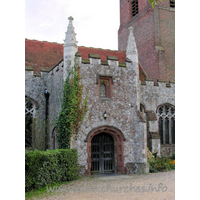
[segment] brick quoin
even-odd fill
[[[134,34],[138,51],[140,65],[142,66],[146,73],[148,77],[153,78],[155,82],[158,79],[162,79],[168,81],[175,81],[175,9],[170,8],[169,1],[164,1],[157,6],[156,8],[152,9],[150,4],[148,0],[138,0],[138,7],[139,13],[133,17],[131,11],[131,0],[120,0],[120,27],[118,31],[118,50],[122,51],[126,51],[127,43],[129,32],[129,27],[133,26],[134,30]],[[157,50],[156,46],[161,46],[165,51],[161,51]],[[157,9],[157,15],[155,14],[156,10]]]

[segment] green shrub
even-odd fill
[[[174,158],[173,160],[169,157],[164,156],[158,157],[155,158],[149,150],[147,150],[147,155],[149,166],[149,172],[156,173],[154,172],[163,171],[175,169],[175,162]]]
[[[57,150],[37,151],[39,150],[31,151],[25,151],[25,192],[29,191],[33,189],[38,189],[45,186],[45,185],[58,183],[61,182],[74,180],[78,178],[78,168],[77,157],[78,159],[77,151],[74,149],[55,149]]]
[[[171,159],[172,158],[174,161],[175,159],[175,151],[174,153],[173,151]]]
[[[156,169],[157,168],[152,165],[149,165],[149,172],[151,173],[155,173],[159,171]]]

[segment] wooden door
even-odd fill
[[[96,173],[113,173],[114,171],[114,141],[111,135],[105,133],[101,133],[99,134],[94,136],[91,143],[91,157],[92,161],[91,166],[91,171],[93,174]]]

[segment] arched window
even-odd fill
[[[106,99],[111,98],[111,89],[112,81],[112,77],[104,76],[106,77],[100,76],[98,78],[99,88],[98,86],[99,90],[99,97],[103,99]]]
[[[32,147],[32,143],[33,127],[33,119],[35,116],[35,105],[30,99],[26,98],[25,99],[25,147]]]
[[[100,88],[100,97],[106,97],[106,85],[103,83],[101,83]]]
[[[159,130],[160,140],[161,144],[175,144],[175,108],[172,106],[168,104],[166,104],[158,107],[157,111],[158,121]]]

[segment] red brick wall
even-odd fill
[[[151,8],[150,8],[140,13],[134,17],[124,26],[118,31],[118,49],[122,51],[126,51],[128,38],[129,34],[129,26],[133,26],[134,30],[133,30],[135,38],[139,56],[139,61],[141,65],[144,69],[148,77],[150,77],[154,79],[154,80],[158,79],[157,76],[159,72],[158,63],[158,54],[156,51],[154,44],[154,31],[153,16],[153,12]]]
[[[120,27],[124,25],[130,21],[131,17],[131,1],[129,0],[129,3],[128,0],[120,0]]]
[[[125,25],[131,20],[132,16],[131,4],[132,0],[120,0],[120,28]],[[150,7],[150,4],[147,2],[150,0],[138,0],[138,7],[139,13],[140,13],[146,9],[146,8]]]
[[[169,7],[170,7],[170,0],[163,0],[163,1],[159,3],[160,8],[161,7],[166,7],[164,8]]]
[[[160,45],[164,48],[163,56],[160,57],[163,60],[159,60],[159,54],[155,47],[155,32],[154,25],[153,10],[149,4],[148,0],[139,0],[139,14],[131,18],[131,0],[120,0],[120,20],[121,24],[118,33],[118,49],[121,51],[126,51],[127,44],[129,32],[128,28],[133,25],[134,31],[133,30],[136,41],[136,44],[138,49],[139,59],[140,64],[144,69],[148,77],[153,78],[155,82],[158,79],[162,79],[174,81],[175,73],[174,67],[175,61],[175,49],[174,45],[175,43],[174,12],[169,10],[159,9],[159,14],[160,26],[159,24],[160,29],[158,29],[160,32],[160,40],[157,38],[161,43]],[[165,1],[165,2],[158,5],[169,9],[169,1]],[[159,69],[159,63],[164,62],[160,67],[163,67]]]
[[[149,3],[149,0],[138,0],[139,12],[140,13],[151,6]]]
[[[160,27],[161,39],[161,43],[165,51],[164,52],[165,68],[164,73],[165,71],[165,76],[161,79],[164,79],[174,81],[175,79],[175,12],[167,10],[160,9]]]

